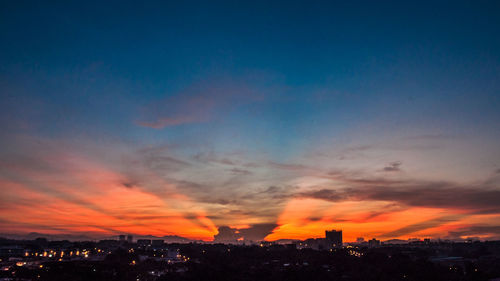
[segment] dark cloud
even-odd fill
[[[319,189],[321,190],[317,190],[300,193],[298,196],[301,197],[308,197],[312,198],[321,199],[334,202],[341,201],[348,198],[349,194],[346,190],[339,192],[333,189]]]
[[[237,168],[233,168],[228,170],[229,171],[234,174],[247,175],[253,174],[252,173],[252,172],[248,170]]]
[[[253,225],[249,228],[239,230],[240,234],[241,234],[245,241],[258,241],[262,240],[274,230],[277,226],[277,224],[269,223],[267,224],[257,224]]]
[[[231,201],[226,199],[218,199],[214,201],[216,203],[222,205],[226,205],[231,204]]]
[[[178,189],[183,190],[198,190],[202,191],[208,188],[207,185],[202,184],[190,181],[185,180],[181,180],[169,179],[169,181],[175,184]]]
[[[226,205],[237,203],[237,201],[235,200],[231,200],[223,198],[206,198],[206,200],[201,200],[207,203],[211,203],[215,204]]]
[[[395,162],[389,163],[389,165],[383,168],[383,171],[388,172],[395,172],[400,171],[400,166],[403,164],[399,161],[397,161]]]
[[[500,190],[491,185],[476,185],[464,186],[448,182],[427,182],[409,181],[369,180],[347,180],[351,187],[341,189],[335,188],[324,188],[300,193],[295,195],[299,197],[307,197],[320,199],[335,202],[346,200],[352,200],[363,201],[372,200],[396,202],[403,205],[412,206],[468,210],[474,213],[500,213]]]
[[[476,188],[456,186],[449,184],[430,183],[427,184],[404,188],[396,188],[361,190],[362,194],[357,196],[361,199],[365,199],[395,201],[411,206],[418,206],[440,208],[445,208],[468,209],[472,211],[487,212],[495,213],[500,211],[500,190],[480,189]]]
[[[284,189],[283,188],[276,186],[272,186],[268,187],[265,191],[264,189],[263,193],[270,193],[272,194],[280,192]]]
[[[237,164],[237,162],[228,158],[223,157],[219,157],[213,152],[203,153],[205,152],[201,152],[194,155],[193,158],[195,161],[203,163],[213,163],[227,165],[232,166]]]
[[[261,166],[257,164],[252,162],[247,162],[249,163],[244,163],[243,166],[249,168],[256,168]]]
[[[455,136],[440,134],[423,134],[425,135],[420,135],[404,137],[403,140],[447,140],[452,139],[457,136]]]
[[[205,196],[206,197],[201,197],[197,198],[198,203],[199,202],[213,204],[224,205],[228,205],[232,204],[235,205],[239,205],[240,203],[238,200],[234,199],[228,199],[219,197]]]
[[[269,161],[268,164],[271,167],[283,170],[294,171],[301,171],[308,170],[310,169],[306,166],[299,164],[291,164],[279,163],[271,161]]]
[[[320,177],[342,182],[349,185],[357,186],[361,185],[374,186],[383,186],[389,184],[394,185],[398,184],[402,185],[407,183],[406,181],[400,180],[401,181],[393,180],[388,181],[386,178],[367,177],[366,174],[360,172],[352,171],[337,170],[333,170],[325,174],[319,174],[318,177]]]
[[[255,199],[259,198],[262,200],[267,199],[265,198],[272,199],[283,199],[290,198],[295,190],[299,187],[295,186],[291,186],[287,185],[289,186],[270,186],[262,191],[253,193],[249,193],[244,197],[250,199]]]
[[[170,171],[176,171],[183,168],[190,166],[192,165],[186,161],[180,160],[170,156],[149,155],[144,158],[144,162],[147,167],[153,170]]]
[[[380,208],[380,210],[369,212],[368,214],[361,218],[361,221],[368,221],[377,219],[382,216],[388,214],[395,212],[401,211],[407,208],[395,203],[390,203]]]
[[[139,182],[150,187],[155,185],[159,187],[159,181],[151,185],[153,177],[157,181],[161,179],[166,180],[170,173],[184,170],[193,166],[193,164],[175,156],[175,152],[179,146],[165,144],[167,145],[161,145],[142,148],[136,151],[132,154],[125,154],[120,160],[121,172],[131,181]]]
[[[218,228],[218,232],[219,233],[214,236],[214,242],[219,243],[233,243],[237,241],[241,237],[236,233],[237,229],[234,229],[228,226],[221,226]]]
[[[235,164],[232,160],[225,158],[223,158],[219,160],[219,163],[229,165],[235,165]]]
[[[122,185],[126,188],[132,188],[137,185],[137,183],[132,181],[126,181],[122,182]]]
[[[475,225],[471,226],[452,231],[451,230],[446,238],[455,240],[470,237],[478,236],[485,237],[489,237],[486,239],[499,240],[500,238],[500,225]]]
[[[232,228],[228,226],[222,226],[218,228],[218,234],[214,236],[214,242],[221,243],[234,243],[238,241],[261,241],[275,229],[278,225],[271,223],[267,223],[263,224],[255,224],[248,228],[240,229]]]
[[[459,220],[465,216],[462,215],[453,215],[449,216],[444,216],[430,220],[425,221],[406,226],[393,231],[382,234],[380,237],[387,238],[397,237],[405,235],[423,230],[440,226],[447,223],[452,222]]]

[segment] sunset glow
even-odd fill
[[[219,242],[300,239],[325,237],[325,230],[342,229],[344,241],[354,241],[359,237],[384,240],[420,238],[462,240],[473,238],[484,240],[500,239],[500,43],[498,14],[472,3],[459,12],[454,5],[433,4],[433,10],[399,3],[355,5],[334,3],[304,5],[248,2],[219,7],[208,2],[194,5],[173,1],[156,5],[99,5],[99,9],[41,3],[25,6],[7,0],[0,11],[0,237],[52,236],[71,239],[105,239],[122,235],[165,237]]]

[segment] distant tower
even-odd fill
[[[125,240],[126,236],[124,235],[119,235],[119,241],[121,242],[125,242]]]
[[[334,230],[328,231],[329,230],[325,231],[325,236],[327,243],[329,243],[330,246],[338,247],[342,246],[343,242],[342,241],[342,230]]]
[[[372,238],[372,239],[368,241],[368,244],[370,248],[377,247],[379,247],[381,245],[381,241],[374,238]]]
[[[131,235],[127,235],[127,241],[128,243],[132,243],[133,239],[133,236]]]

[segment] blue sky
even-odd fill
[[[168,190],[188,198],[214,225],[202,233],[184,235],[206,238],[214,228],[225,226],[250,228],[262,224],[275,225],[271,232],[279,237],[317,234],[319,228],[337,225],[352,218],[341,220],[325,213],[320,225],[303,233],[283,226],[294,224],[285,220],[287,207],[322,190],[344,191],[355,187],[352,179],[390,180],[389,186],[406,183],[394,188],[426,191],[425,184],[444,182],[466,193],[472,188],[497,194],[500,163],[500,36],[499,4],[494,1],[380,2],[363,1],[346,3],[331,1],[320,2],[292,1],[160,2],[134,3],[125,1],[101,3],[15,1],[2,3],[0,7],[0,113],[2,166],[0,175],[5,182],[33,182],[26,189],[66,200],[71,188],[55,193],[50,186],[43,189],[36,184],[38,171],[73,182],[75,175],[69,172],[60,174],[62,164],[49,159],[57,154],[79,167],[81,158],[133,182],[137,192],[151,193],[164,201],[170,201],[163,185],[151,179],[152,174],[168,184]],[[467,222],[460,218],[447,228],[425,229],[414,235],[447,236],[453,231],[486,237],[500,233],[473,233],[477,226],[499,227],[480,217]],[[399,198],[362,198],[348,194],[345,202],[392,202],[400,207],[394,214],[416,206]],[[4,213],[1,223],[12,232],[28,231],[30,223],[16,225]],[[456,206],[416,205],[437,210],[427,218],[432,221],[443,212],[455,212]],[[10,198],[3,203],[21,208],[20,199]],[[59,232],[79,232],[61,222]],[[384,236],[379,230],[366,230],[365,235]],[[92,191],[94,187],[79,183],[77,188]],[[396,220],[387,217],[385,223],[395,228]],[[12,163],[17,163],[31,172],[14,169]],[[125,229],[117,227],[105,231],[117,233]],[[323,209],[334,208],[327,199]],[[49,225],[41,223],[36,226],[41,231]]]

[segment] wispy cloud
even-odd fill
[[[244,169],[236,168],[232,168],[232,169],[227,170],[234,174],[244,175],[248,175],[252,174],[252,172],[248,170]]]
[[[448,223],[457,221],[464,217],[464,215],[449,215],[447,216],[443,216],[420,222],[408,225],[398,229],[388,232],[384,233],[379,236],[382,238],[388,238],[399,237],[405,235],[412,234],[416,232],[444,225]]]
[[[450,208],[477,213],[500,213],[500,190],[494,189],[490,186],[483,186],[479,185],[471,186],[464,186],[448,182],[430,182],[408,181],[404,182],[398,181],[385,180],[371,181],[367,180],[364,184],[341,189],[327,188],[303,192],[297,195],[299,197],[315,198],[335,202],[346,200],[365,201],[373,200],[397,202],[404,205],[411,206],[442,208]]]
[[[204,118],[202,118],[203,114],[199,115],[194,114],[196,115],[192,116],[178,116],[167,118],[169,117],[161,118],[149,122],[147,121],[137,121],[136,124],[145,127],[149,127],[155,129],[161,129],[166,127],[179,125],[189,123],[203,122]]]
[[[218,226],[229,226],[230,232],[240,237],[251,237],[244,229],[259,225],[267,225],[260,233],[268,239],[320,237],[326,228],[344,228],[349,235],[369,235],[374,237],[407,236],[418,234],[447,235],[453,231],[466,231],[465,227],[474,227],[485,223],[485,217],[500,216],[500,196],[497,173],[486,180],[467,184],[448,181],[433,181],[408,178],[407,173],[397,173],[404,161],[389,162],[387,173],[380,173],[380,164],[373,166],[372,172],[362,169],[326,167],[309,161],[279,162],[264,158],[254,158],[243,153],[217,153],[213,150],[184,150],[185,146],[166,144],[131,149],[128,144],[122,148],[117,142],[97,148],[91,147],[93,154],[82,148],[88,145],[78,144],[77,149],[71,144],[59,141],[33,139],[24,143],[20,140],[16,154],[3,149],[0,164],[0,177],[3,195],[0,201],[0,226],[13,231],[25,232],[31,228],[41,232],[64,233],[93,233],[103,235],[122,232],[162,235],[169,234],[209,240],[213,239]],[[72,221],[68,220],[70,210],[75,211]]]
[[[388,172],[397,172],[401,170],[400,168],[402,164],[402,162],[398,161],[390,163],[389,164],[389,165],[383,168],[383,171]]]
[[[483,238],[486,236],[487,238],[496,240],[500,239],[500,225],[481,225],[476,225],[472,226],[462,227],[449,232],[449,236],[445,238],[454,239],[461,239],[470,237]]]
[[[212,151],[208,152],[200,152],[194,155],[193,158],[194,160],[202,163],[209,164],[213,163],[227,165],[232,166],[237,164],[236,160],[231,159],[224,157],[219,157]]]
[[[226,113],[245,103],[254,102],[258,100],[258,94],[254,91],[243,81],[237,82],[225,79],[215,79],[210,81],[206,80],[192,85],[186,89],[180,92],[172,94],[165,98],[150,104],[144,107],[142,113],[142,117],[136,121],[136,125],[157,129],[161,129],[167,127],[193,123],[201,123],[206,122],[216,117],[220,113]]]
[[[28,160],[17,157],[0,160],[0,183],[3,195],[0,199],[1,210],[0,215],[0,227],[15,232],[29,232],[36,231],[54,233],[92,233],[103,236],[124,232],[144,235],[151,234],[155,235],[176,234],[191,238],[211,240],[216,230],[215,226],[207,217],[203,209],[196,205],[189,197],[176,191],[174,184],[164,184],[161,193],[146,187],[151,183],[142,177],[138,180],[133,176],[121,172],[115,167],[105,165],[82,155],[66,151],[62,147],[46,145],[44,151]],[[174,160],[175,165],[185,165],[187,164]],[[161,159],[170,163],[172,159]],[[156,165],[151,169],[159,169]]]

